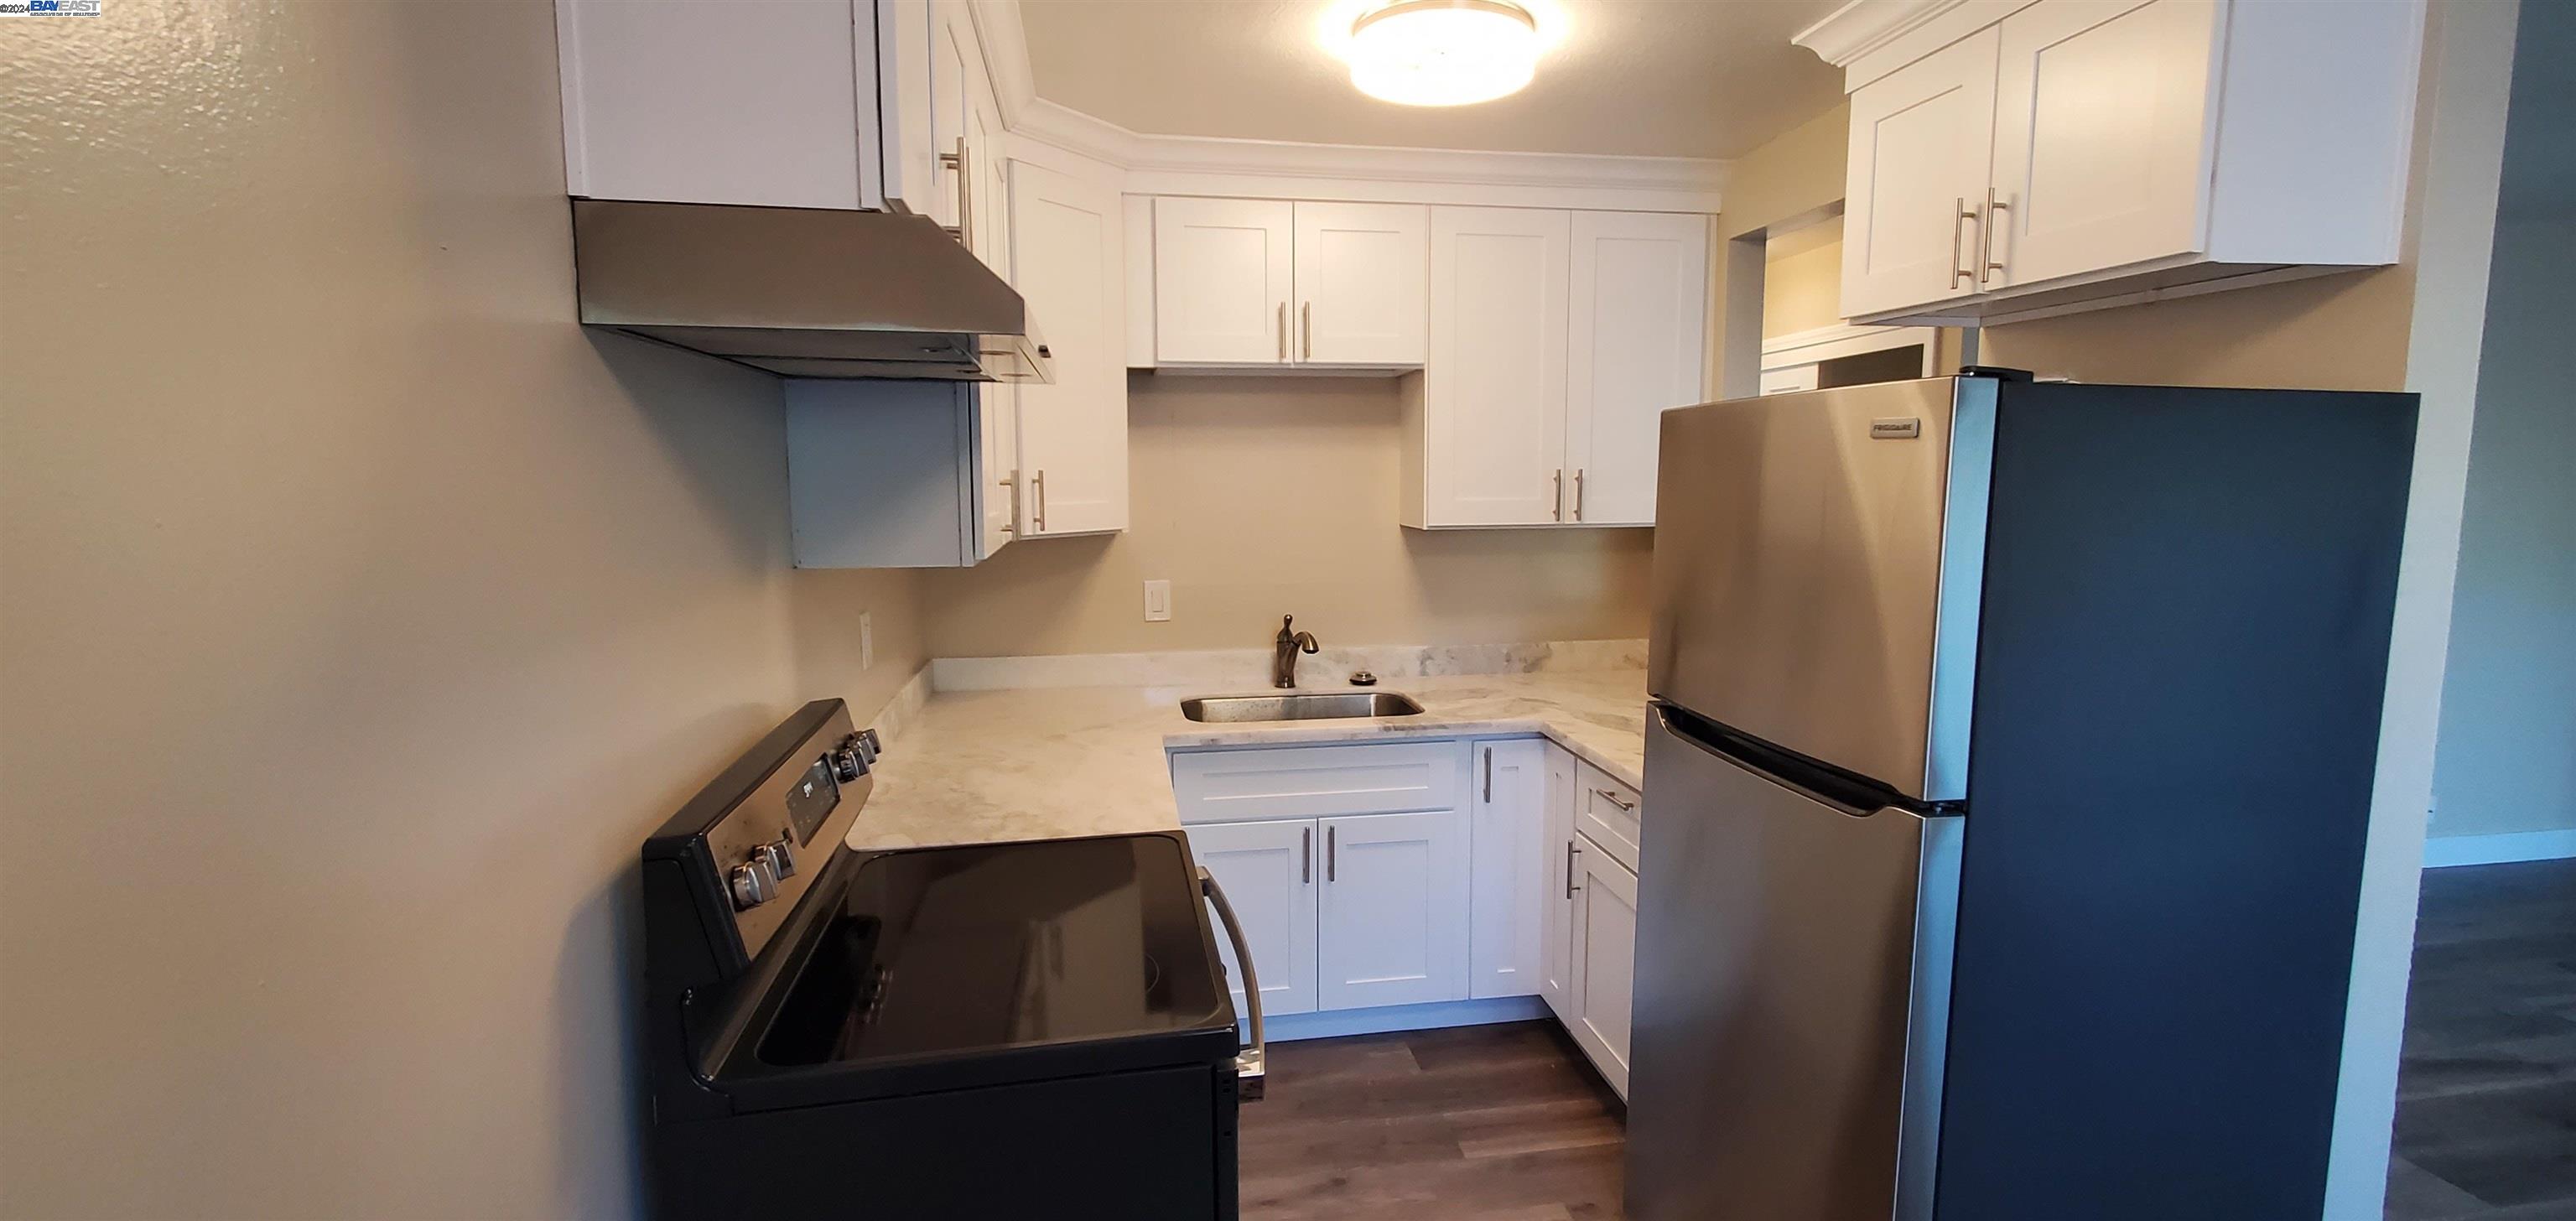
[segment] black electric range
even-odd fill
[[[722,775],[644,845],[647,1016],[653,1119],[650,1152],[657,1212],[666,1217],[996,1218],[1001,1217],[1229,1218],[1235,1215],[1235,1131],[1238,1102],[1259,1095],[1261,1048],[1242,1049],[1204,898],[1206,883],[1177,832],[857,853],[843,843],[868,796],[874,741],[855,733],[840,700],[810,703]]]

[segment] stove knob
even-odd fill
[[[747,910],[768,901],[777,895],[778,875],[761,853],[756,850],[751,859],[733,867],[729,874],[731,896],[738,910]]]
[[[837,780],[846,784],[860,779],[868,771],[868,763],[861,740],[854,735],[850,740],[828,757]]]
[[[774,876],[781,880],[795,876],[797,865],[792,837],[783,833],[779,840],[754,848],[754,858],[766,864]]]

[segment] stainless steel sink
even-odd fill
[[[1347,693],[1291,693],[1276,695],[1218,696],[1185,699],[1179,704],[1184,716],[1194,722],[1233,723],[1376,717],[1412,716],[1424,710],[1420,704],[1408,696],[1392,692],[1351,692]]]

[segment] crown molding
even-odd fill
[[[1878,49],[1960,5],[1965,0],[1852,0],[1791,38],[1793,44],[1807,49],[1837,68],[1848,67],[1861,56]]]
[[[1851,91],[1992,24],[2036,0],[1852,0],[1791,38],[1793,44],[1809,50],[1831,65],[1846,70],[1845,90]]]
[[[1227,194],[1389,198],[1390,192],[1367,190],[1369,184],[1404,189],[1395,193],[1424,202],[1497,203],[1710,213],[1717,211],[1729,163],[1707,159],[1392,147],[1144,134],[1036,96],[1018,0],[971,0],[971,9],[1006,128],[1014,139],[1033,140],[1125,170],[1129,194]]]

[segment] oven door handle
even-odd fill
[[[1261,996],[1254,965],[1245,936],[1235,912],[1221,887],[1208,869],[1201,865],[1197,871],[1202,893],[1213,905],[1234,949],[1236,961],[1244,978],[1246,1005],[1249,1011],[1251,1045],[1234,1058],[1240,1101],[1256,1101],[1264,1097],[1266,1078],[1266,1041]]]

